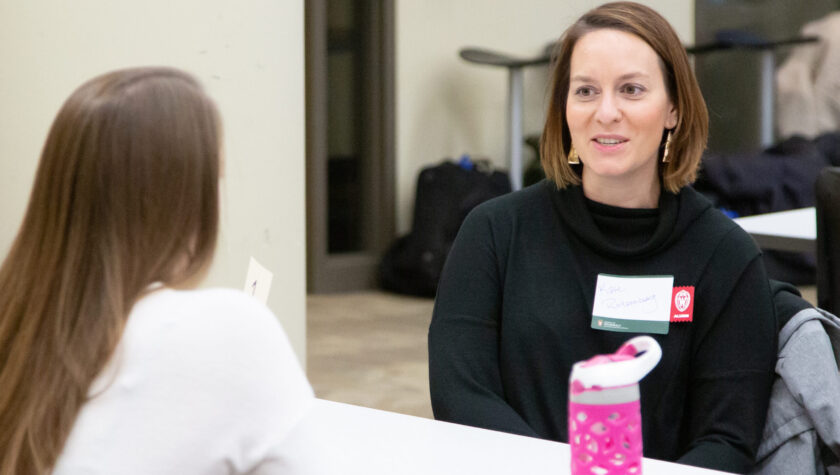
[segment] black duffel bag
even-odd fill
[[[399,293],[419,296],[434,297],[441,272],[450,248],[465,217],[475,206],[487,200],[512,191],[507,173],[493,171],[488,161],[472,162],[463,157],[458,164],[448,160],[422,170],[417,181],[414,215],[411,232],[407,235],[398,238],[385,254],[380,265],[380,282],[383,289]]]

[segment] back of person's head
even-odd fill
[[[0,475],[49,472],[59,455],[93,379],[101,371],[119,341],[130,307],[156,282],[175,287],[187,285],[202,275],[213,257],[218,227],[218,184],[220,164],[220,124],[214,104],[190,75],[172,68],[137,68],[116,71],[94,78],[77,89],[62,106],[47,137],[22,226],[0,271]]]
[[[602,5],[587,12],[566,30],[555,48],[552,65],[552,75],[549,85],[549,102],[540,147],[542,164],[548,178],[562,188],[572,184],[580,184],[580,176],[569,165],[566,157],[571,147],[571,137],[566,120],[566,108],[570,82],[571,57],[578,40],[589,32],[601,29],[614,29],[637,36],[647,43],[658,56],[669,99],[677,109],[677,124],[673,131],[669,157],[674,157],[661,165],[660,171],[663,186],[674,193],[695,180],[702,153],[706,146],[708,131],[708,112],[685,50],[672,26],[658,13],[649,7],[633,2],[615,2]]]

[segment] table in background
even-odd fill
[[[734,219],[735,222],[748,232],[762,249],[770,249],[799,252],[809,252],[814,253],[816,249],[816,212],[814,207],[763,214]]]
[[[287,450],[292,456],[288,466],[296,473],[329,473],[377,475],[382,474],[458,474],[507,475],[511,474],[548,475],[568,474],[570,470],[570,448],[566,444],[454,424],[323,400],[316,400],[314,407],[298,427],[298,433],[293,433]],[[697,475],[723,473],[651,459],[643,459],[643,471],[644,475]]]

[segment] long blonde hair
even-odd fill
[[[130,309],[154,281],[176,287],[201,275],[211,262],[217,237],[220,124],[215,106],[191,75],[171,68],[135,68],[112,72],[95,78],[79,87],[62,106],[46,139],[23,224],[0,270],[0,475],[48,473],[54,466],[95,377],[100,373],[120,339]]]

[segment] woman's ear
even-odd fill
[[[670,130],[675,128],[677,124],[678,116],[677,109],[673,104],[669,103],[669,109],[666,120],[665,124],[665,128]]]

